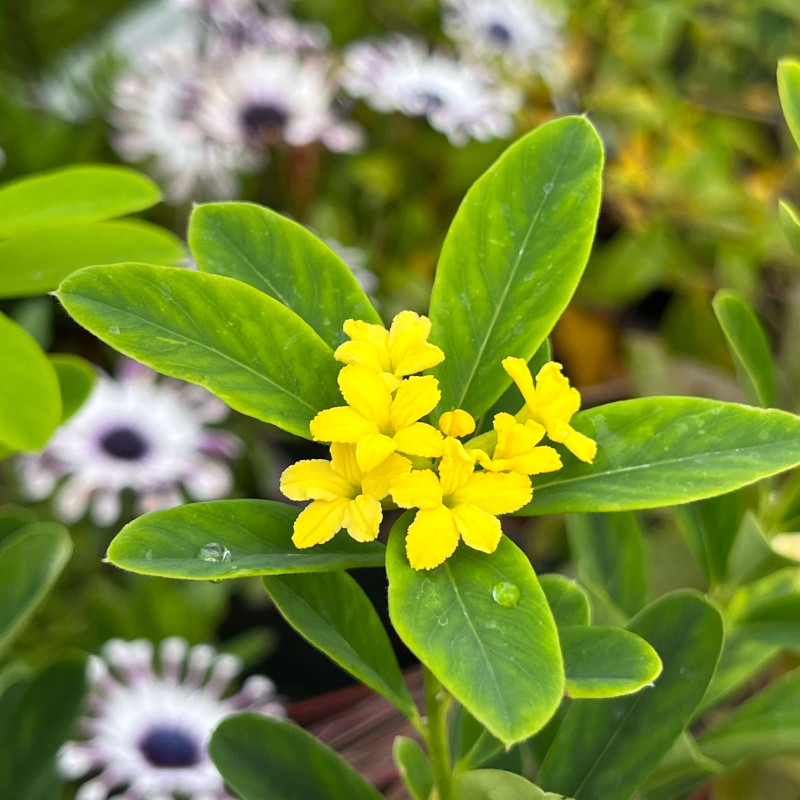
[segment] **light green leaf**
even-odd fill
[[[443,411],[460,406],[479,418],[502,395],[511,382],[500,362],[509,355],[529,360],[544,341],[571,299],[589,256],[599,209],[603,155],[601,143],[592,125],[583,117],[568,117],[545,124],[510,147],[467,193],[445,238],[431,298],[432,340],[444,350],[447,359],[434,370],[441,382]]]
[[[381,800],[381,795],[333,751],[296,725],[257,714],[242,714],[227,718],[218,726],[211,739],[209,750],[212,759],[224,779],[243,800],[344,800]]]
[[[0,187],[0,239],[58,226],[96,222],[145,209],[159,202],[161,194],[157,186],[146,177],[128,168],[105,165],[82,165],[68,167],[19,179]]]
[[[130,261],[169,266],[177,264],[186,255],[182,243],[172,234],[156,226],[140,221],[121,221],[81,225],[51,230],[45,234],[34,232],[0,242],[0,263],[4,266],[0,276],[0,298],[39,295],[55,289],[62,280],[75,271],[88,266]]]
[[[567,531],[572,557],[576,564],[579,578],[592,594],[608,621],[622,624],[631,616],[638,612],[646,602],[648,591],[647,569],[643,546],[643,536],[634,513],[613,513],[609,514],[571,515],[567,516]]]
[[[576,582],[558,574],[548,574],[539,577],[541,587],[544,592],[557,626],[560,629],[566,626],[589,625],[591,616],[588,596]]]
[[[712,305],[736,365],[742,387],[752,400],[764,407],[774,406],[776,392],[774,367],[769,344],[761,324],[753,311],[745,301],[730,291],[722,290],[715,295]]]
[[[534,492],[532,501],[517,514],[541,514],[632,510],[684,503],[726,493],[800,464],[800,418],[788,413],[699,398],[675,397],[654,397],[617,402],[585,411],[573,418],[574,427],[597,441],[598,453],[593,464],[585,464],[568,455],[563,468],[558,472],[533,477]]]
[[[555,712],[564,694],[563,667],[555,623],[543,592],[527,557],[505,536],[493,555],[480,554],[462,544],[444,564],[430,571],[414,571],[407,561],[404,545],[407,528],[414,515],[407,513],[397,522],[390,535],[386,564],[389,581],[389,614],[395,629],[408,648],[432,671],[450,693],[495,736],[508,746],[531,736],[543,726]],[[508,608],[493,600],[493,587],[505,582],[515,585],[520,591],[518,603]]]
[[[416,707],[404,683],[402,675],[387,634],[371,602],[356,581],[344,571],[314,574],[276,575],[263,578],[266,589],[283,617],[308,641],[344,669],[395,705],[412,720],[417,716]]]
[[[659,655],[664,669],[654,688],[643,690],[635,695],[607,700],[577,700],[572,703],[541,766],[536,782],[543,788],[571,795],[577,800],[627,800],[667,753],[688,722],[711,680],[722,644],[723,628],[720,613],[697,593],[683,591],[663,596],[643,609],[629,624],[628,629],[648,641]]]
[[[69,277],[60,287],[57,295],[72,316],[107,344],[163,373],[204,386],[236,410],[309,438],[308,422],[322,409],[343,404],[335,384],[339,368],[331,350],[300,318],[277,301],[251,287],[233,279],[182,269],[167,269],[138,263],[88,268]]]
[[[58,380],[54,369],[33,338],[20,326],[0,313],[0,429],[0,441],[12,449],[27,450],[37,450],[44,446],[61,419],[61,404]]]
[[[0,652],[4,651],[22,631],[38,607],[52,588],[69,559],[72,549],[72,544],[66,529],[55,523],[42,522],[30,524],[0,544]]]
[[[789,202],[782,199],[779,203],[779,217],[781,225],[792,249],[796,257],[800,258],[800,213],[798,213],[798,209]]]
[[[798,562],[775,551],[766,536],[758,518],[752,511],[748,510],[744,516],[729,556],[729,580],[735,584],[744,584],[758,579],[785,567],[798,566]]]
[[[342,532],[330,542],[301,551],[291,543],[292,527],[300,509],[281,503],[264,500],[225,500],[191,504],[141,516],[124,527],[109,546],[108,559],[118,567],[141,574],[164,577],[203,580],[308,572],[318,572],[383,565],[385,548],[379,543],[358,543]]]
[[[434,785],[432,770],[425,754],[421,747],[416,741],[405,736],[396,736],[393,745],[393,759],[400,775],[413,800],[428,800]]]
[[[249,203],[216,203],[198,206],[191,215],[188,242],[200,270],[238,279],[266,293],[292,310],[308,323],[326,343],[334,347],[347,339],[343,332],[343,323],[350,318],[381,324],[380,318],[350,269],[336,253],[304,227],[268,209]]]
[[[779,62],[777,76],[778,87],[781,105],[789,128],[798,147],[800,147],[800,62],[789,59],[784,59]]]
[[[91,364],[81,357],[70,354],[54,354],[49,356],[50,362],[55,370],[59,385],[62,405],[61,416],[62,423],[74,415],[83,404],[93,389],[97,375]]]
[[[567,694],[573,698],[608,698],[631,694],[638,691],[655,680],[661,672],[662,665],[657,653],[645,640],[628,631],[619,628],[581,625],[558,628],[565,668]]]
[[[460,800],[565,800],[562,796],[545,792],[519,775],[501,770],[489,769],[484,769],[465,772],[455,776],[454,787],[456,797]]]

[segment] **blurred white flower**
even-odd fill
[[[367,267],[367,254],[363,249],[353,246],[346,246],[334,238],[325,238],[325,242],[341,259],[349,268],[364,291],[369,295],[377,290],[379,283],[379,277]]]
[[[207,87],[208,92],[202,115],[202,123],[211,136],[233,148],[256,147],[284,142],[292,147],[302,147],[320,140],[330,151],[347,152],[359,149],[363,142],[363,133],[359,127],[342,119],[336,105],[337,83],[331,78],[331,64],[325,57],[314,55],[304,57],[294,52],[247,50],[232,59],[217,72]]]
[[[272,682],[259,676],[248,677],[239,693],[223,698],[242,666],[234,656],[218,655],[213,648],[204,644],[189,648],[184,640],[174,637],[163,641],[158,651],[159,668],[155,668],[154,650],[151,642],[112,640],[105,645],[103,657],[91,657],[88,667],[89,692],[84,716],[77,722],[77,739],[64,745],[58,757],[59,772],[67,779],[91,778],[78,789],[74,800],[103,800],[113,795],[121,800],[220,800],[229,798],[222,779],[206,750],[213,729],[228,715],[248,711],[284,718],[283,705],[276,699]]]
[[[448,136],[453,145],[465,145],[470,139],[485,140],[510,137],[514,128],[514,114],[522,105],[522,94],[516,89],[501,83],[496,75],[486,68],[465,62],[443,52],[431,52],[423,42],[395,35],[391,39],[375,42],[362,42],[352,45],[346,53],[342,80],[344,88],[353,96],[365,99],[375,110],[382,112],[398,111],[409,116],[425,116],[432,127]]]
[[[31,499],[45,499],[54,492],[54,512],[67,524],[80,519],[89,508],[96,524],[107,526],[118,520],[121,510],[121,493],[128,488],[135,494],[138,514],[182,504],[181,486],[197,501],[224,498],[232,486],[232,473],[224,459],[236,457],[242,445],[234,435],[207,425],[224,419],[229,411],[226,405],[202,388],[172,380],[157,381],[155,373],[133,361],[125,361],[116,380],[101,374],[87,403],[58,431],[42,453],[22,457],[18,465],[22,492]]]
[[[771,539],[770,544],[773,550],[784,557],[792,559],[796,561],[800,561],[800,534],[796,533],[783,533],[777,535]]]
[[[499,58],[511,68],[524,68],[545,73],[550,71],[552,62],[561,48],[560,28],[561,20],[552,9],[535,0],[443,0],[443,18],[445,32],[460,44],[466,52],[480,58]]]

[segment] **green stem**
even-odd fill
[[[450,699],[438,680],[429,669],[424,668],[425,688],[425,698],[428,722],[427,743],[438,800],[454,800],[452,781],[452,771],[449,752],[447,720],[447,714],[450,703]]]

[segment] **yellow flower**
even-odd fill
[[[517,417],[522,422],[531,419],[543,425],[550,439],[563,444],[581,461],[591,463],[596,455],[597,445],[593,440],[573,429],[569,424],[572,417],[579,409],[581,400],[579,392],[570,386],[568,379],[561,374],[562,366],[554,361],[544,365],[537,374],[535,384],[527,364],[523,359],[510,357],[503,360],[502,365],[518,387],[525,400],[525,406]]]
[[[493,426],[496,433],[496,444],[491,458],[481,449],[469,450],[484,469],[494,472],[517,472],[527,475],[537,474],[559,470],[562,466],[561,458],[555,449],[547,446],[537,446],[545,434],[545,427],[532,420],[528,420],[524,423],[520,423],[509,413],[497,413],[494,418]]]
[[[345,364],[362,366],[382,376],[391,390],[396,389],[401,378],[412,375],[435,366],[444,360],[444,353],[436,346],[427,342],[431,327],[430,319],[410,311],[403,311],[396,315],[388,332],[383,326],[368,323],[358,320],[346,320],[343,331],[352,339],[338,347],[334,357]]]
[[[356,459],[361,470],[369,472],[395,451],[419,457],[437,457],[441,455],[443,436],[435,427],[418,421],[434,409],[441,396],[437,379],[431,376],[414,377],[401,381],[394,395],[379,375],[364,366],[350,365],[341,369],[338,380],[341,392],[348,405],[325,410],[317,414],[310,424],[311,435],[318,441],[356,444]]]
[[[460,438],[468,435],[474,432],[476,425],[474,418],[467,412],[461,409],[454,409],[456,410],[443,413],[440,418],[439,423],[440,430],[447,436]]]
[[[297,462],[286,469],[281,476],[280,489],[285,496],[296,501],[313,500],[295,520],[292,540],[297,548],[306,548],[329,541],[341,528],[345,527],[352,538],[360,542],[372,541],[377,537],[382,517],[381,501],[388,495],[390,486],[397,477],[411,471],[411,461],[399,455],[390,455],[377,468],[365,472],[358,465],[355,454],[355,446],[351,444],[332,444],[331,449],[331,460],[314,459]]]
[[[515,511],[527,503],[532,495],[530,481],[526,476],[516,473],[474,472],[475,462],[457,439],[448,437],[444,443],[444,452],[437,474],[427,469],[401,475],[391,484],[391,496],[399,507],[420,509],[409,527],[406,540],[406,552],[413,569],[431,569],[443,563],[455,550],[461,538],[470,547],[485,553],[495,552],[502,533],[497,515]]]

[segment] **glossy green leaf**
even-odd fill
[[[558,628],[564,662],[567,694],[573,698],[611,698],[634,693],[653,682],[661,672],[661,662],[655,650],[642,638],[624,629],[600,626],[577,625]]]
[[[779,202],[779,219],[787,239],[796,257],[800,258],[800,214],[795,206],[784,199]]]
[[[423,750],[417,741],[405,736],[397,736],[394,741],[392,753],[394,762],[407,789],[413,800],[428,800],[434,785],[434,781],[431,767]]]
[[[335,384],[339,368],[331,350],[298,316],[273,299],[251,287],[233,279],[182,269],[169,269],[139,264],[123,264],[85,269],[69,277],[60,287],[57,295],[72,316],[107,344],[163,373],[204,386],[237,410],[301,436],[309,437],[308,423],[322,409],[343,404]]]
[[[720,290],[713,299],[713,308],[726,339],[728,346],[735,361],[743,388],[752,400],[764,407],[774,406],[776,392],[775,373],[769,344],[765,332],[754,312],[745,301],[730,291]]]
[[[156,226],[140,221],[121,221],[80,225],[52,230],[45,233],[33,232],[0,243],[0,263],[3,267],[0,277],[0,298],[38,295],[54,290],[64,278],[83,267],[129,261],[170,266],[175,265],[185,257],[185,250],[179,239],[172,234]]]
[[[164,577],[203,580],[305,572],[318,572],[383,565],[385,549],[380,543],[358,543],[342,532],[329,542],[306,550],[299,550],[291,543],[292,527],[300,509],[281,503],[264,500],[225,500],[190,504],[181,507],[149,513],[136,519],[124,527],[109,546],[108,559],[117,566],[135,573]],[[219,545],[206,550],[207,545]]]
[[[418,712],[404,683],[401,671],[387,634],[374,607],[356,581],[344,571],[323,573],[267,576],[263,579],[267,590],[281,614],[302,636],[344,669],[395,705],[410,718],[415,718]]]
[[[257,714],[243,714],[229,717],[218,726],[211,739],[209,753],[217,768],[225,780],[243,800],[342,800],[381,800],[381,795],[333,751],[296,725]]]
[[[53,367],[32,337],[17,323],[0,313],[0,430],[0,441],[11,449],[36,450],[44,446],[61,419],[61,404],[58,380]]]
[[[541,514],[632,510],[684,503],[725,493],[800,464],[800,418],[782,411],[759,409],[732,403],[690,397],[654,397],[617,402],[585,411],[573,418],[574,427],[598,442],[598,453],[593,464],[585,464],[568,455],[561,471],[533,477],[534,492],[532,501],[517,514]]]
[[[634,513],[612,513],[608,514],[573,515],[567,516],[567,531],[572,557],[576,564],[579,578],[591,593],[604,618],[611,622],[623,623],[642,608],[646,601],[648,592],[647,568],[643,548],[643,536]]]
[[[2,542],[28,525],[37,521],[36,515],[29,507],[4,505],[0,511],[0,542]]]
[[[723,773],[724,769],[722,765],[703,755],[690,733],[684,731],[647,782],[645,795],[648,800],[677,800],[689,797],[696,788]]]
[[[83,358],[70,354],[54,354],[49,356],[50,362],[55,370],[59,385],[62,405],[61,414],[61,422],[64,422],[74,415],[87,399],[94,386],[96,378],[96,372],[92,365]]]
[[[455,776],[454,784],[455,796],[460,800],[564,800],[563,796],[545,792],[524,778],[519,775],[501,770],[489,769],[484,769],[465,772]]]
[[[732,623],[741,634],[766,645],[772,645],[796,650],[800,649],[800,568],[791,566],[763,578],[740,589],[731,600],[728,609]]]
[[[541,587],[544,592],[557,626],[559,630],[566,626],[589,625],[591,616],[589,599],[584,591],[576,582],[558,574],[548,574],[539,577]]]
[[[786,121],[798,147],[800,147],[800,62],[789,59],[784,59],[779,62],[777,74],[778,87],[781,104]]]
[[[464,408],[477,417],[489,409],[511,383],[500,362],[509,356],[531,359],[571,299],[589,256],[599,209],[603,158],[602,145],[592,125],[584,117],[567,117],[543,125],[510,147],[467,193],[445,238],[431,298],[432,340],[444,350],[447,359],[434,372],[441,381],[442,409]]]
[[[404,548],[406,530],[414,514],[407,513],[394,525],[387,550],[386,564],[389,581],[389,613],[396,632],[412,652],[433,672],[451,694],[496,737],[509,745],[529,737],[542,727],[555,712],[564,694],[563,667],[555,623],[543,592],[527,557],[505,536],[493,555],[480,554],[462,544],[444,564],[428,572],[411,569]],[[515,584],[520,591],[519,601],[512,607],[502,606],[493,599],[493,587],[502,582]]]
[[[73,545],[67,532],[60,524],[44,522],[30,524],[4,541],[0,547],[0,652],[6,649],[21,632],[55,583],[70,557]]]
[[[59,226],[97,222],[141,210],[156,204],[161,198],[160,190],[151,180],[129,168],[106,165],[78,165],[23,178],[0,186],[0,239]]]
[[[343,331],[343,323],[350,318],[381,324],[380,318],[350,269],[336,253],[304,227],[273,211],[251,203],[216,203],[197,206],[190,218],[189,243],[199,269],[243,281],[266,293],[292,310],[308,323],[326,343],[335,347],[347,338]]]
[[[627,629],[648,641],[660,656],[664,668],[654,687],[629,696],[607,700],[577,700],[572,703],[546,756],[536,780],[542,788],[571,795],[577,800],[627,800],[667,753],[688,722],[711,680],[722,644],[723,628],[720,613],[697,593],[681,591],[660,598],[646,607],[630,623]]]

